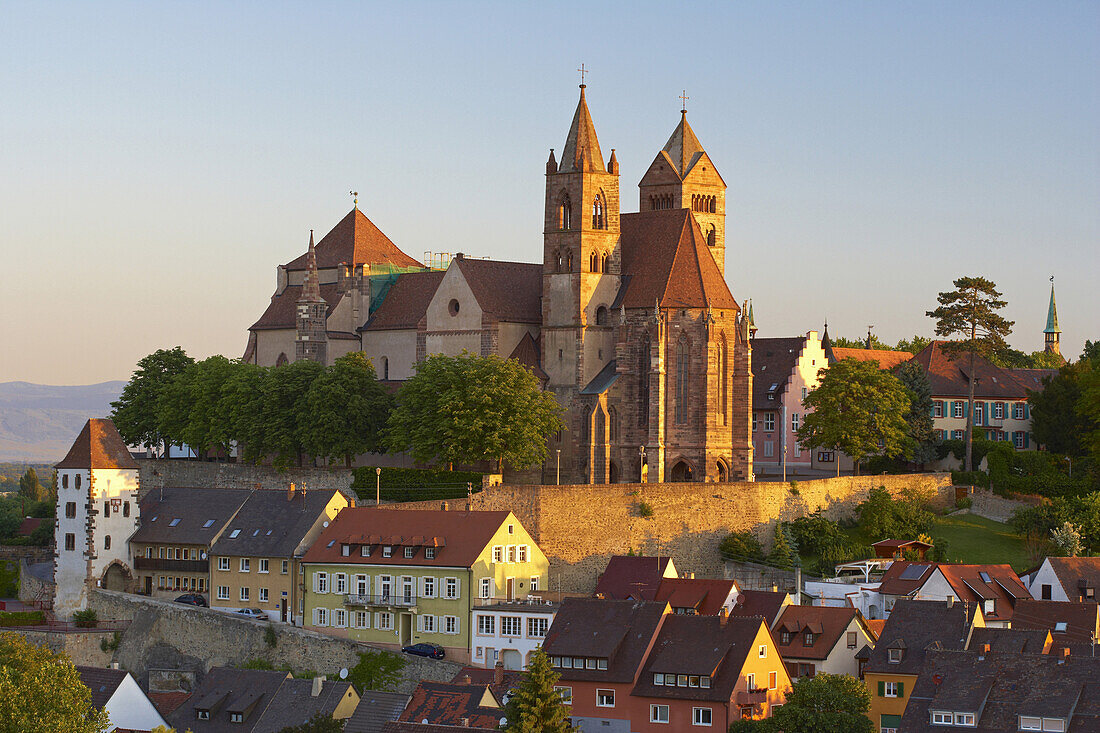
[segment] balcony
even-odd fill
[[[344,605],[349,606],[402,608],[415,610],[417,603],[415,595],[388,594],[380,595],[365,595],[349,594],[344,596]]]
[[[195,573],[205,574],[209,572],[209,560],[182,560],[138,557],[134,559],[135,570]]]
[[[765,688],[755,688],[747,690],[741,690],[737,692],[737,703],[741,705],[756,705],[766,703],[768,690]]]

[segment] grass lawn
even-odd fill
[[[950,516],[937,516],[931,534],[934,539],[943,538],[948,544],[948,555],[951,561],[972,564],[1010,564],[1017,572],[1030,568],[1031,562],[1024,538],[1014,532],[1012,526],[970,514]]]

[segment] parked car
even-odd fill
[[[437,645],[429,643],[419,643],[412,645],[406,646],[402,648],[402,652],[409,654],[437,659],[443,659],[445,655],[444,649]]]
[[[238,614],[254,619],[267,620],[268,616],[262,609],[254,608],[242,608],[237,611]]]
[[[175,599],[175,602],[183,604],[197,606],[207,608],[209,604],[204,596],[197,594],[183,594]]]

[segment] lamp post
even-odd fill
[[[787,445],[784,444],[782,454],[782,467],[783,481],[786,482],[787,470]]]
[[[646,455],[646,451],[645,446],[639,446],[639,454],[640,458],[639,469],[639,479],[640,483],[645,483],[645,478],[644,470]]]
[[[380,481],[381,467],[376,467],[376,506],[380,505]]]
[[[556,449],[556,485],[560,485],[560,460],[561,448]]]

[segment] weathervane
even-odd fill
[[[353,197],[353,206],[357,209],[359,191],[349,191],[349,195]]]
[[[686,95],[686,89],[681,91],[682,93],[679,98],[681,99],[682,103],[682,112],[686,112],[686,102],[691,98]]]
[[[579,71],[581,75],[581,87],[585,86],[585,75],[591,71],[586,70],[583,62],[580,67],[577,71]]]

